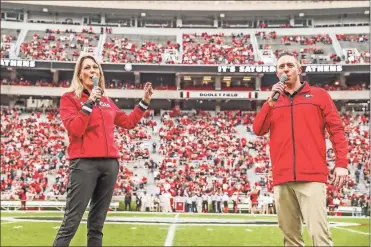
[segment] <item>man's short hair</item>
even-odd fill
[[[291,56],[295,58],[297,61],[298,59],[298,57],[294,54],[290,52],[283,52],[279,54],[277,58],[277,62],[281,57],[286,56]]]
[[[293,53],[289,52],[283,52],[279,54],[276,60],[277,62],[281,57],[285,56],[289,56],[294,57],[297,62],[298,67],[299,67],[300,69],[301,65],[298,59],[298,56]],[[278,63],[276,63],[276,68],[278,65]]]

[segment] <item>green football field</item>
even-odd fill
[[[275,216],[258,216],[243,214],[233,214],[219,215],[211,214],[139,213],[110,212],[107,217],[104,232],[103,246],[110,246],[283,246],[283,241]],[[63,217],[63,213],[55,212],[8,212],[1,211],[1,246],[51,246]],[[335,246],[370,246],[370,218],[329,217],[331,231]],[[70,246],[86,246],[86,214]],[[310,238],[305,228],[304,237],[307,246],[311,246]]]

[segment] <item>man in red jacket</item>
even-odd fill
[[[300,74],[302,70],[298,61],[294,55],[286,53],[277,58],[277,75],[279,79],[284,74],[288,76],[284,85],[280,83],[275,84],[272,88],[273,93],[264,104],[260,112],[254,121],[253,130],[256,135],[263,136],[269,132],[270,138],[270,152],[274,190],[274,194],[279,226],[284,236],[284,246],[305,246],[301,233],[303,220],[307,225],[314,246],[332,246],[333,242],[328,226],[326,204],[326,185],[328,178],[328,171],[326,159],[326,129],[329,133],[332,145],[336,155],[333,184],[338,187],[342,186],[348,176],[347,145],[342,121],[330,96],[326,90],[311,86],[306,82],[300,82]],[[273,100],[274,92],[280,92],[277,102]]]

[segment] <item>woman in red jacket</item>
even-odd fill
[[[147,82],[144,88],[144,97],[129,116],[119,109],[109,97],[104,96],[105,80],[101,66],[93,56],[82,56],[76,63],[74,74],[69,92],[62,95],[60,101],[60,114],[63,124],[67,130],[69,139],[68,156],[70,163],[70,174],[68,183],[65,213],[63,221],[55,239],[53,246],[68,246],[77,229],[90,200],[89,213],[87,223],[88,232],[87,237],[87,246],[102,246],[102,231],[106,216],[111,200],[119,169],[118,156],[119,158],[118,148],[115,144],[114,137],[115,126],[130,129],[134,128],[142,117],[149,104],[153,92],[151,83]],[[98,77],[99,87],[94,87],[93,77]]]
[[[273,101],[273,94],[265,103],[254,121],[253,132],[260,137],[270,132],[270,152],[274,190],[274,196],[279,226],[284,235],[284,246],[305,246],[301,231],[303,220],[307,225],[314,246],[333,246],[332,238],[328,227],[326,201],[326,185],[328,178],[328,171],[326,159],[326,141],[325,136],[326,128],[329,133],[336,157],[334,175],[334,185],[340,188],[345,183],[348,173],[347,147],[348,143],[345,138],[344,127],[335,105],[327,91],[317,87],[312,87],[306,82],[300,82],[300,74],[302,70],[298,61],[294,55],[285,53],[277,58],[277,75],[280,79],[284,74],[288,77],[284,84],[278,83],[273,86],[272,91],[279,92],[280,96],[277,101]]]

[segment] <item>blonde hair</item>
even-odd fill
[[[69,87],[68,91],[70,92],[74,92],[74,93],[77,98],[81,98],[81,95],[84,89],[84,86],[82,82],[79,77],[79,76],[81,72],[83,62],[87,59],[91,59],[98,65],[100,72],[99,87],[103,89],[103,95],[105,95],[105,80],[102,68],[100,64],[94,56],[90,55],[83,55],[81,56],[80,56],[76,63],[74,72],[70,87]]]

